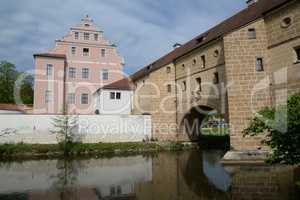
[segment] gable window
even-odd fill
[[[83,48],[83,56],[89,56],[89,48]]]
[[[69,67],[69,78],[73,79],[76,78],[76,68],[72,67]]]
[[[205,68],[206,66],[206,59],[205,55],[202,55],[201,58],[201,64],[202,68]]]
[[[79,32],[75,32],[75,39],[78,40],[79,38]]]
[[[74,104],[75,104],[75,93],[69,93],[68,96],[68,103],[69,105]]]
[[[84,105],[89,103],[89,95],[85,93],[81,94],[81,104],[83,104]]]
[[[256,61],[256,71],[264,71],[264,67],[263,58],[257,58]]]
[[[45,93],[45,103],[50,103],[52,99],[52,91],[48,90],[46,90]]]
[[[197,78],[196,79],[198,89],[197,87],[198,92],[199,91],[202,91],[202,81],[200,77],[199,77]]]
[[[94,34],[94,40],[97,41],[98,41],[99,36],[97,35],[99,34]]]
[[[170,84],[168,84],[167,87],[167,92],[170,93],[172,92],[172,88]]]
[[[248,38],[251,39],[256,39],[256,29],[252,28],[250,29],[248,29]]]
[[[76,53],[76,47],[71,47],[71,51],[72,55],[75,55]]]
[[[171,67],[167,67],[166,70],[167,73],[171,73]]]
[[[112,100],[116,99],[116,93],[114,92],[110,92],[110,99]]]
[[[106,69],[102,71],[102,79],[104,80],[108,80],[109,78],[109,73],[107,69]]]
[[[90,34],[88,33],[84,33],[84,40],[89,40],[89,38]]]
[[[101,57],[105,57],[106,55],[106,50],[105,49],[101,49]]]
[[[82,78],[84,79],[88,79],[89,77],[89,69],[87,68],[83,68],[82,71]]]
[[[296,47],[298,48],[295,48],[296,58],[296,63],[300,63],[300,47]]]
[[[116,94],[116,99],[119,100],[121,99],[121,94],[122,93],[118,92]]]
[[[182,84],[182,91],[186,91],[187,88],[186,81],[183,81]]]
[[[46,75],[48,76],[52,76],[53,74],[53,65],[51,64],[47,64],[46,67]]]
[[[216,72],[214,74],[214,81],[213,79],[214,84],[219,84],[219,74],[220,73]]]

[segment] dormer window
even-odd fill
[[[256,39],[256,29],[252,28],[250,29],[248,29],[248,38],[251,39]]]
[[[75,39],[78,40],[79,38],[79,32],[75,32]]]
[[[84,40],[89,40],[89,33],[84,33]]]

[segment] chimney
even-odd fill
[[[247,0],[246,2],[248,6],[250,6],[259,1],[257,0]]]
[[[173,45],[174,50],[175,49],[181,47],[182,45],[178,43],[177,43]]]

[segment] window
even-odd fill
[[[291,17],[286,17],[282,19],[281,26],[282,28],[286,28],[290,26],[292,22],[292,21]]]
[[[86,24],[88,23],[84,24],[85,27],[90,27],[90,24]]]
[[[89,56],[89,48],[83,48],[83,56]]]
[[[201,64],[202,68],[205,68],[206,66],[206,59],[205,55],[202,55],[201,58]]]
[[[46,75],[48,76],[52,76],[53,74],[53,65],[51,64],[47,64],[46,69]]]
[[[167,73],[171,73],[171,67],[167,67],[166,70]]]
[[[196,80],[198,88],[197,87],[198,91],[202,91],[202,81],[200,77],[196,78]]]
[[[195,59],[193,59],[193,65],[196,65],[197,64],[197,60]]]
[[[94,34],[94,40],[97,41],[98,41],[98,34]]]
[[[122,93],[118,92],[116,94],[116,99],[120,100],[121,98],[121,94]]]
[[[79,32],[75,32],[75,39],[78,40],[79,38]]]
[[[69,67],[69,78],[73,79],[76,78],[76,68],[72,67]]]
[[[182,84],[182,90],[185,91],[186,91],[187,87],[186,85],[186,81],[184,81],[182,82],[183,86]]]
[[[82,78],[84,79],[88,79],[89,77],[89,69],[87,68],[83,68],[82,71]]]
[[[214,52],[214,57],[218,57],[219,55],[219,50],[217,48]]]
[[[116,98],[116,93],[114,92],[110,92],[110,99],[112,99],[112,100]]]
[[[67,99],[68,103],[69,104],[75,104],[75,93],[69,93],[68,96],[68,101]]]
[[[219,74],[220,73],[216,72],[214,74],[214,81],[213,79],[214,84],[219,84]]]
[[[107,71],[106,69],[102,71],[102,79],[104,80],[108,80],[109,78],[109,74],[108,69]]]
[[[88,33],[84,33],[84,40],[89,40],[89,38],[90,34]]]
[[[298,48],[295,48],[296,58],[296,63],[300,63],[300,47],[296,47]]]
[[[263,65],[263,58],[257,58],[256,61],[256,71],[263,71],[264,70]]]
[[[185,64],[182,64],[182,70],[185,70]]]
[[[89,102],[89,95],[84,93],[84,94],[81,95],[81,104],[88,104]]]
[[[101,57],[105,57],[106,55],[106,50],[105,49],[101,49]]]
[[[71,51],[72,55],[76,55],[76,47],[71,47]]]
[[[45,93],[45,103],[50,103],[52,99],[52,92],[50,90],[46,90]]]
[[[172,92],[172,88],[170,84],[168,84],[167,87],[167,92],[170,93]]]
[[[256,30],[253,28],[249,29],[248,30],[248,38],[251,39],[256,39]]]

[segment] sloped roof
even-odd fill
[[[128,78],[124,78],[124,79],[114,82],[110,84],[106,85],[100,89],[107,89],[122,90],[133,90],[132,84]]]
[[[40,54],[34,54],[34,57],[46,57],[55,58],[66,59],[66,55],[62,54],[47,53],[42,53]]]
[[[130,76],[132,80],[136,80],[143,77],[156,70],[166,65],[171,63],[175,60],[195,49],[221,37],[256,20],[263,17],[263,15],[272,10],[275,9],[292,0],[260,0],[257,2],[250,6],[231,17],[193,39],[180,47],[175,49],[166,55],[162,57],[153,63],[143,68]]]

